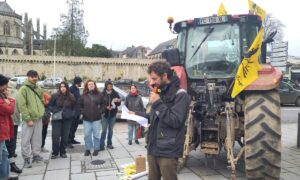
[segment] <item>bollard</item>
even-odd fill
[[[297,147],[300,148],[300,113],[298,113],[298,128],[297,141]]]

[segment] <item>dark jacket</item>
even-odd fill
[[[129,94],[128,94],[125,100],[125,105],[128,109],[129,110],[135,112],[144,112],[144,107],[143,103],[142,98],[140,95],[134,96],[133,96]],[[134,121],[132,121],[128,120],[128,123],[131,124],[138,124]]]
[[[160,97],[161,99],[153,103],[149,114],[144,114],[150,121],[150,125],[148,135],[148,144],[147,149],[149,155],[164,157],[173,158],[178,158],[182,156],[185,133],[185,122],[188,114],[190,101],[188,94],[184,91],[179,90],[179,79],[175,74],[172,79],[170,84],[161,89]],[[137,113],[137,115],[144,115],[141,113]]]
[[[47,111],[49,111],[53,113],[59,112],[59,111],[63,110],[63,118],[67,120],[71,120],[73,118],[74,114],[74,110],[76,106],[76,102],[74,97],[70,92],[70,96],[69,97],[58,92],[53,94],[47,108]]]
[[[105,87],[103,91],[104,101],[105,99],[106,105],[105,107],[110,106],[112,106],[112,100],[115,98],[119,98],[120,100],[120,97],[118,93],[113,89],[111,93],[112,94],[108,94],[106,90],[107,89],[107,85],[109,84],[105,83]],[[110,110],[109,111],[106,107],[105,110],[104,118],[108,118],[116,116],[118,109],[117,107],[120,106],[121,102],[117,102],[119,103],[115,103],[116,107]]]
[[[78,107],[83,115],[83,120],[90,121],[95,121],[100,120],[102,119],[102,115],[106,106],[105,105],[106,103],[101,93],[88,92],[87,94],[83,94],[80,98],[78,103]]]
[[[6,140],[12,139],[14,135],[14,127],[13,123],[12,116],[14,112],[15,103],[14,99],[10,98],[7,99],[11,102],[10,103],[9,106],[3,99],[7,97],[2,97],[0,94],[0,142]]]
[[[70,92],[72,93],[75,98],[76,102],[79,100],[80,96],[80,90],[79,89],[76,85],[72,85],[70,88]]]

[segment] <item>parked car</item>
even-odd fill
[[[54,77],[56,78],[51,77],[53,78],[49,78],[45,80],[44,81],[42,86],[45,87],[57,87],[59,84],[60,83],[64,80],[63,79],[59,77]]]
[[[127,97],[128,93],[121,89],[115,86],[113,86],[114,90],[118,93],[121,99],[121,104],[118,108],[117,116],[116,117],[117,119],[121,119],[121,111],[123,104],[124,106],[126,95]],[[142,99],[145,110],[147,106],[149,101],[149,98],[146,97],[142,97]],[[97,83],[97,87],[99,88],[100,92],[102,92],[104,88],[105,83]]]
[[[18,89],[19,88],[21,87],[27,78],[27,76],[17,76],[15,77],[14,77],[9,80],[11,82],[9,82],[12,87],[13,85],[13,87]]]
[[[300,90],[295,88],[296,85],[292,84],[291,82],[287,82],[281,81],[279,88],[279,91],[281,104],[295,104],[296,106],[300,106]]]

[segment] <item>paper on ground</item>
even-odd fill
[[[125,119],[135,121],[144,127],[147,127],[148,125],[148,119],[145,118],[141,116],[131,114],[127,113],[129,112],[128,108],[124,105],[122,107],[121,119]]]

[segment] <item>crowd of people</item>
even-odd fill
[[[18,130],[18,126],[21,125],[21,154],[24,160],[24,164],[23,168],[31,168],[33,163],[38,163],[44,161],[40,153],[49,151],[45,147],[45,139],[47,135],[48,124],[51,123],[52,129],[52,150],[51,159],[62,158],[67,158],[66,148],[73,148],[73,144],[81,143],[75,140],[75,136],[79,120],[83,120],[85,151],[83,156],[98,156],[99,152],[105,150],[105,146],[110,149],[114,149],[112,141],[114,127],[118,108],[121,104],[121,100],[119,95],[113,88],[113,83],[109,80],[105,82],[104,90],[100,92],[94,80],[88,80],[84,83],[83,92],[84,93],[80,94],[79,88],[82,83],[81,77],[75,77],[71,87],[65,82],[60,83],[56,92],[52,94],[47,93],[37,85],[38,75],[37,71],[31,70],[27,72],[27,79],[22,87],[17,91],[10,93],[8,89],[8,78],[0,74],[0,180],[5,179],[16,179],[19,177],[9,177],[9,172],[22,173],[22,169],[15,164],[14,159],[17,155],[15,151]],[[178,77],[169,64],[163,61],[158,61],[150,65],[148,69],[148,73],[151,80],[151,85],[160,88],[159,93],[153,91],[149,95],[149,101],[152,106],[150,112],[146,113],[142,100],[136,85],[132,84],[128,95],[125,100],[125,106],[129,109],[129,113],[139,115],[149,119],[148,135],[146,139],[147,143],[149,171],[149,180],[156,180],[162,177],[166,180],[177,180],[177,164],[178,158],[182,155],[184,138],[184,124],[187,114],[190,100],[185,90],[181,89]],[[128,120],[128,145],[132,145],[132,141],[139,145],[137,130],[141,128],[137,122]]]

